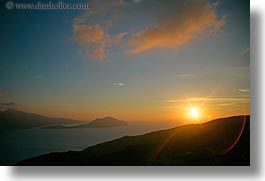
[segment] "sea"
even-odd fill
[[[14,165],[20,161],[29,158],[34,157],[52,152],[79,151],[80,151],[90,146],[113,140],[124,136],[128,136],[139,135],[154,131],[171,128],[177,126],[176,124],[171,122],[167,124],[163,123],[154,123],[138,122],[136,123],[130,123],[126,126],[119,127],[101,128],[83,128],[61,129],[51,129],[37,128],[27,129],[12,131],[0,134],[0,165]]]

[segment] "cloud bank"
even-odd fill
[[[74,34],[72,40],[80,45],[82,52],[90,58],[102,61],[108,56],[113,47],[118,47],[125,50],[128,54],[139,54],[154,49],[177,49],[202,36],[210,36],[219,31],[221,27],[225,24],[225,16],[217,17],[216,8],[219,3],[211,3],[206,0],[176,0],[172,1],[158,0],[116,0],[110,1],[94,0],[93,7],[87,12],[75,19],[73,25]],[[127,20],[140,14],[143,18],[147,17],[155,22],[147,27],[138,25],[138,21],[131,22]],[[118,26],[122,23],[127,25],[128,29],[126,31]],[[128,27],[141,27],[136,30]]]

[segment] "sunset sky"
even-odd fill
[[[200,112],[200,119],[205,120],[220,117],[250,113],[250,32],[249,1],[213,0],[114,0],[110,1],[94,0],[89,10],[6,10],[1,1],[0,24],[0,109],[10,107],[30,112],[59,117],[66,117],[89,120],[98,117],[111,116],[126,120],[169,120],[192,119],[189,115],[190,107],[195,107]],[[88,2],[79,0],[76,2]]]

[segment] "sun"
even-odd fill
[[[198,120],[200,115],[200,112],[198,108],[194,107],[190,107],[190,114],[191,118]]]

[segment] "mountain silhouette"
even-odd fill
[[[0,133],[1,133],[14,130],[31,128],[58,124],[73,124],[84,123],[84,121],[70,119],[62,118],[51,118],[32,113],[28,113],[10,108],[4,111],[0,111]]]
[[[171,129],[158,131],[136,136],[126,136],[115,140],[89,147],[81,151],[74,151],[50,153],[21,161],[17,165],[75,165],[122,165],[126,166],[131,165],[213,165],[250,165],[250,116],[235,116],[231,117],[218,119],[202,124],[194,124],[181,126]]]

